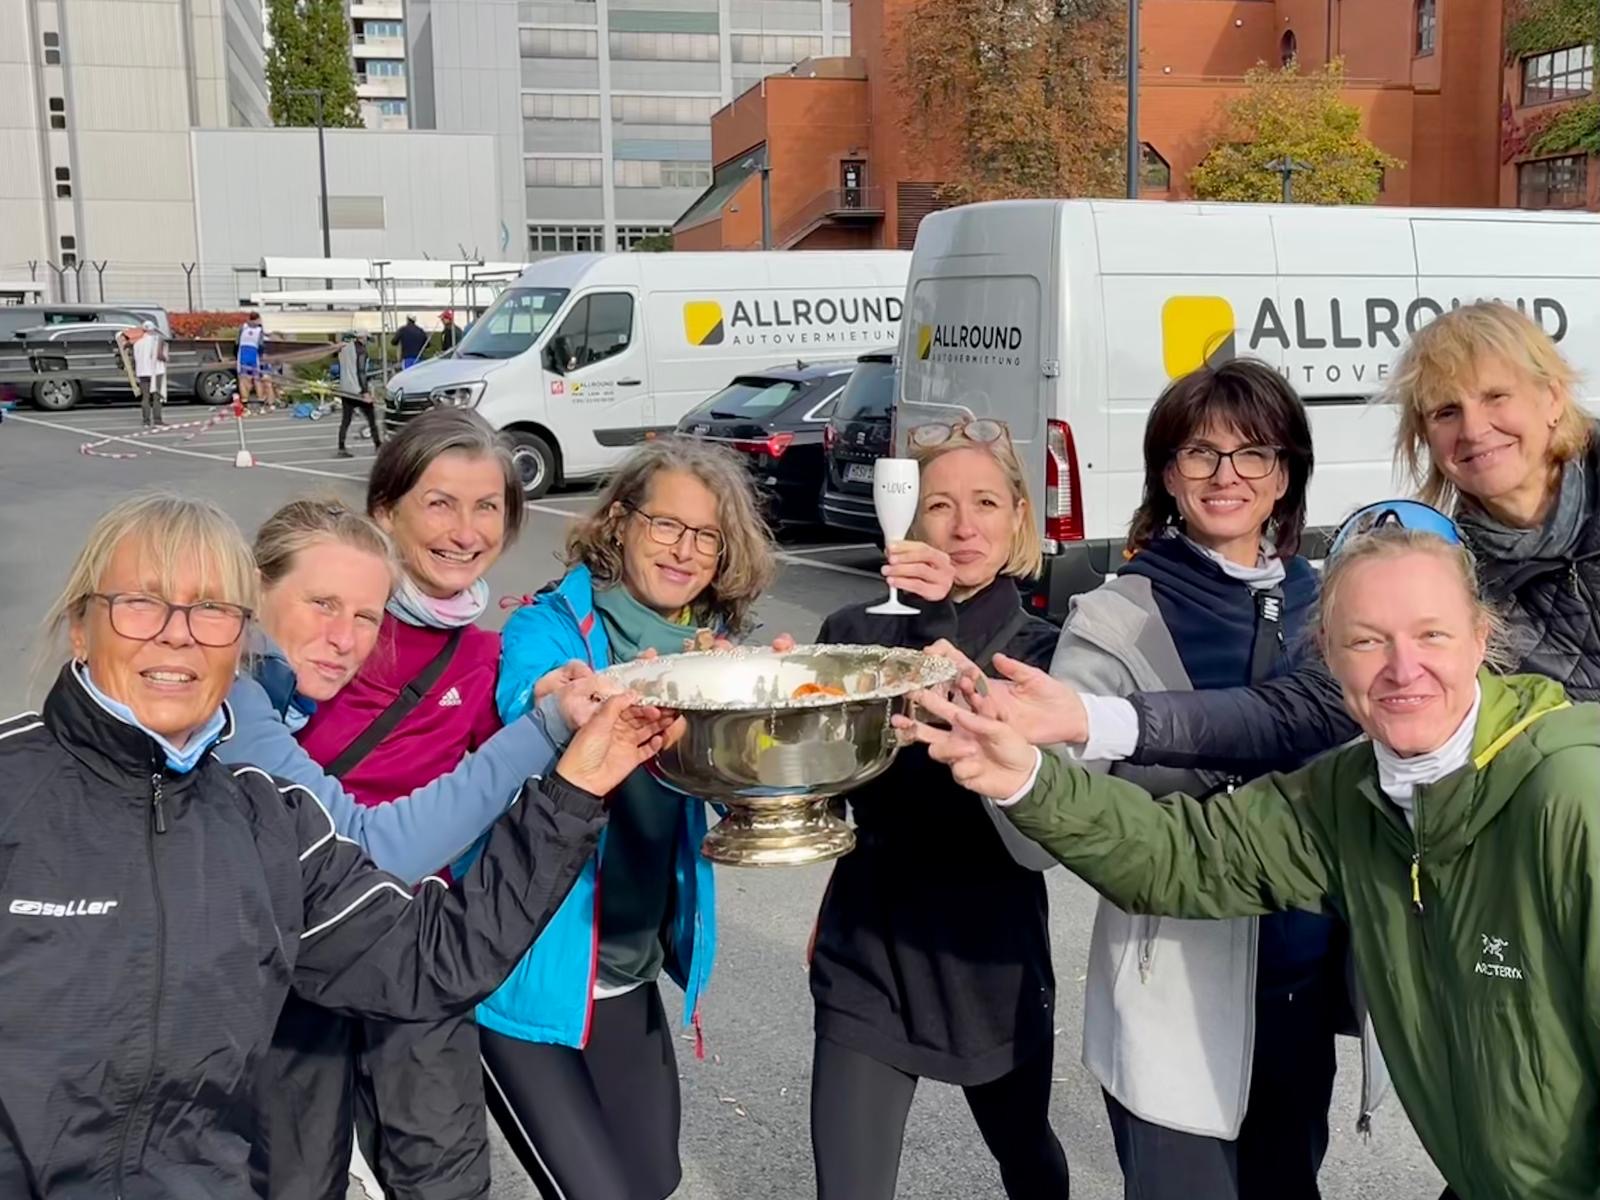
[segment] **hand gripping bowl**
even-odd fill
[[[876,777],[890,765],[900,745],[889,717],[911,711],[911,692],[950,683],[956,675],[955,664],[913,650],[847,645],[808,645],[783,653],[760,647],[679,654],[624,664],[603,673],[651,702],[680,711],[688,724],[683,738],[652,761],[651,768],[672,787],[727,808],[727,815],[707,836],[701,850],[712,862],[741,866],[800,865],[830,860],[852,850],[856,839],[849,826],[828,811],[828,801]]]

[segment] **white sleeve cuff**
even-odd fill
[[[1127,759],[1137,750],[1139,741],[1139,725],[1136,711],[1130,702],[1118,697],[1108,697],[1085,694],[1081,697],[1085,709],[1088,738],[1077,756],[1084,760],[1117,761]]]
[[[1036,784],[1042,765],[1042,752],[1034,748],[1035,760],[1026,782],[1021,788],[1005,799],[994,799],[993,803],[1002,808],[1014,806],[1027,796]]]

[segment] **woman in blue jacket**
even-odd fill
[[[672,1034],[664,1014],[657,979],[663,970],[685,991],[684,1019],[698,1030],[698,1003],[712,969],[715,938],[713,875],[699,848],[707,827],[705,802],[668,789],[647,772],[637,771],[611,796],[608,834],[559,912],[504,985],[477,1009],[490,1109],[543,1196],[565,1200],[665,1200],[682,1178],[678,1147],[681,1105]],[[566,541],[566,577],[514,613],[503,630],[498,704],[508,725],[528,713],[540,677],[576,657],[598,670],[647,654],[680,652],[702,631],[729,638],[746,631],[752,604],[774,575],[775,557],[746,469],[726,451],[700,443],[667,439],[644,445],[627,460]]]

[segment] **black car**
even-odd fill
[[[44,411],[66,411],[84,400],[125,400],[135,395],[128,376],[129,367],[118,351],[118,335],[136,327],[125,324],[85,323],[61,323],[16,331],[10,343],[0,343],[0,381]],[[215,406],[231,401],[238,385],[231,357],[224,359],[221,344],[214,341],[169,339],[166,377],[169,400],[190,398]]]
[[[861,355],[824,432],[826,469],[821,507],[826,525],[878,538],[879,532],[873,497],[874,464],[878,458],[891,453],[892,416],[898,380],[898,355],[891,350]]]
[[[823,430],[854,365],[846,360],[796,364],[743,374],[686,415],[676,428],[680,435],[724,444],[745,455],[756,481],[769,500],[769,519],[779,523],[817,523],[823,471]]]

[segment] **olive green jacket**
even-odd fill
[[[1270,776],[1204,803],[1180,794],[1156,800],[1126,780],[1087,772],[1046,754],[1035,788],[1007,812],[1014,824],[1126,911],[1190,918],[1233,918],[1285,908],[1334,909],[1347,921],[1371,1016],[1398,1095],[1427,1151],[1462,1200],[1593,1200],[1600,1195],[1600,705],[1569,705],[1561,686],[1542,677],[1485,675],[1471,764],[1415,794],[1415,831],[1381,791],[1372,748],[1364,742],[1332,752],[1293,774]]]

